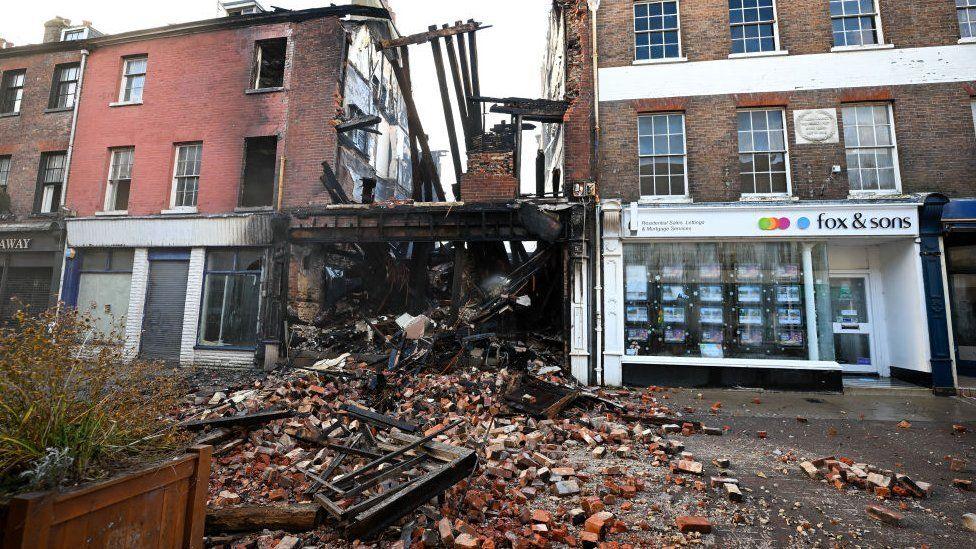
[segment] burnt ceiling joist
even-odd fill
[[[381,123],[381,117],[374,115],[362,115],[339,123],[336,127],[336,131],[340,133],[348,132],[361,129],[373,133],[380,134],[380,132],[371,127]]]
[[[494,103],[489,111],[494,113],[507,114],[518,117],[525,121],[531,121],[543,123],[562,123],[569,105],[567,101],[510,97],[510,98],[476,97],[471,97],[471,101],[482,103]]]
[[[395,39],[382,40],[379,45],[379,49],[383,50],[397,48],[405,46],[423,44],[440,38],[444,38],[491,28],[491,25],[483,26],[480,22],[472,21],[464,23],[459,22],[452,26],[446,26],[442,28]]]

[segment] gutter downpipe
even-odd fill
[[[87,59],[91,52],[87,49],[82,49],[78,80],[68,145],[65,162],[65,170],[61,195],[61,209],[63,210],[67,202],[69,178],[77,127],[79,112],[83,91],[84,78],[87,64]],[[57,314],[61,309],[67,262],[68,247],[67,238],[67,226],[65,222],[65,238],[58,292]]]
[[[603,320],[602,249],[602,226],[600,197],[600,188],[598,182],[598,171],[594,168],[593,176],[596,189],[595,206],[595,240],[593,248],[594,254],[594,313],[595,335],[595,373],[600,386],[605,386],[603,342],[604,337]],[[597,37],[597,13],[600,6],[600,0],[588,0],[588,4],[591,14],[591,38],[593,73],[593,101],[594,123],[593,148],[594,164],[598,165],[597,157],[599,149],[600,123],[599,108],[599,57]]]

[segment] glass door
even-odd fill
[[[846,373],[877,373],[878,369],[874,359],[872,349],[873,328],[870,310],[870,301],[868,280],[866,276],[845,276],[841,277],[831,277],[831,298],[836,359]]]

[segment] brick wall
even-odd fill
[[[959,38],[954,0],[881,0],[880,9],[884,41],[900,47],[922,47],[955,44]],[[682,55],[692,61],[724,59],[731,53],[728,2],[709,0],[680,0],[680,15]],[[833,44],[828,4],[827,0],[777,0],[777,10],[781,48],[789,51],[791,55],[829,52]],[[630,66],[634,60],[634,39],[633,0],[603,0],[598,12],[597,23],[601,67]]]
[[[203,148],[198,210],[202,213],[232,212],[239,203],[245,137],[279,136],[278,157],[286,156],[284,205],[306,205],[321,194],[321,162],[335,162],[335,133],[329,122],[334,117],[334,99],[344,36],[340,22],[332,17],[295,23],[283,23],[161,38],[96,48],[90,56],[79,117],[75,156],[69,181],[68,206],[84,217],[103,210],[111,147],[135,146],[133,179],[128,211],[130,215],[156,214],[170,208],[175,147],[177,143],[203,141]],[[290,38],[283,92],[250,94],[255,40],[286,37]],[[143,105],[109,106],[118,100],[123,56],[149,55]]]
[[[592,143],[595,133],[594,95],[595,91],[593,69],[592,21],[586,0],[558,0],[562,4],[565,29],[566,65],[566,99],[571,102],[564,117],[564,185],[571,186],[576,183],[589,182],[594,179],[596,165]]]
[[[20,219],[32,213],[39,170],[41,152],[63,151],[68,148],[72,116],[72,111],[47,112],[56,64],[80,62],[80,51],[71,51],[0,58],[0,71],[26,69],[24,93],[20,115],[0,117],[0,155],[11,155],[11,169],[8,179],[8,192],[11,198],[12,212]]]
[[[804,199],[839,199],[848,197],[848,185],[840,109],[845,101],[888,99],[893,105],[903,192],[940,192],[955,196],[972,196],[976,191],[976,135],[971,107],[973,86],[962,84],[931,84],[882,88],[828,90],[748,95],[730,95],[610,102],[601,103],[601,142],[599,176],[602,196],[634,200],[639,198],[637,119],[640,112],[685,112],[686,118],[687,156],[690,194],[695,201],[734,201],[740,198],[736,108],[767,106],[785,106],[793,194]],[[837,108],[840,127],[840,144],[796,145],[792,113],[795,109]],[[834,176],[830,170],[835,164],[844,167],[845,172]]]

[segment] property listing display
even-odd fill
[[[625,328],[626,354],[633,356],[665,356],[715,358],[777,358],[804,359],[808,356],[801,243],[729,243],[625,244]]]

